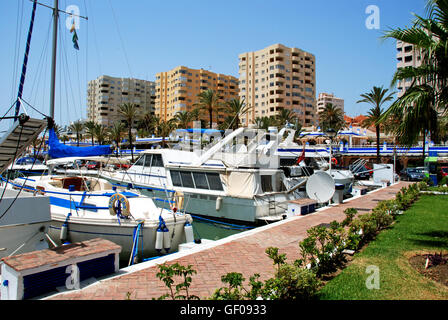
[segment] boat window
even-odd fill
[[[180,187],[182,186],[180,172],[178,171],[170,170],[171,178],[173,185],[176,186]]]
[[[145,160],[144,164],[146,168],[147,167],[149,168],[151,165],[152,155],[150,154],[148,154],[145,156]]]
[[[208,173],[206,174],[207,176],[208,182],[211,190],[223,190],[222,184],[218,173]]]
[[[271,192],[273,191],[272,184],[272,177],[269,175],[261,175],[261,185],[263,192]]]
[[[142,156],[136,161],[134,165],[137,166],[143,166],[145,163],[145,155]]]
[[[188,172],[180,171],[181,178],[182,182],[182,186],[184,187],[191,188],[195,188],[192,177],[191,172]]]
[[[193,172],[194,181],[197,188],[204,189],[209,189],[207,181],[206,174],[202,172]]]
[[[218,173],[189,172],[183,171],[174,170],[170,170],[171,179],[174,186],[178,186],[190,188],[196,188],[203,189],[218,190],[222,191],[223,187]]]
[[[152,167],[163,167],[163,162],[161,154],[153,154],[152,159]]]

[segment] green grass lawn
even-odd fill
[[[421,299],[448,299],[448,287],[427,278],[420,274],[409,264],[408,259],[416,253],[431,253],[443,251],[448,252],[448,195],[422,195],[419,200],[414,203],[411,208],[397,218],[392,227],[381,232],[374,241],[370,243],[360,252],[355,254],[353,261],[337,276],[328,282],[320,292],[320,300],[349,300],[353,299],[362,300],[366,299],[370,300]],[[379,271],[379,289],[368,289],[365,282],[371,274],[366,272],[367,266],[377,266]]]

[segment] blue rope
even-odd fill
[[[232,224],[214,220],[209,219],[205,218],[190,214],[193,218],[199,220],[214,224],[217,224],[224,225],[219,227],[233,230],[241,230],[248,229],[252,229],[255,227],[249,226]],[[223,226],[225,226],[227,227],[223,227]]]
[[[142,223],[140,222],[134,230],[133,237],[133,249],[131,261],[131,266],[134,262],[135,257],[138,252],[138,240],[141,229]]]

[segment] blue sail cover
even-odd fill
[[[65,145],[59,141],[55,133],[53,128],[49,130],[49,139],[48,143],[49,147],[49,154],[51,158],[74,157],[80,157],[97,156],[111,154],[112,152],[112,147],[109,145],[105,145],[85,147],[69,146]]]

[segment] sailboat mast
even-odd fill
[[[56,66],[57,44],[57,37],[58,21],[59,13],[58,4],[59,0],[54,0],[53,17],[53,42],[52,53],[51,76],[50,99],[50,116],[53,120],[54,118],[54,112],[55,94],[56,72]]]

